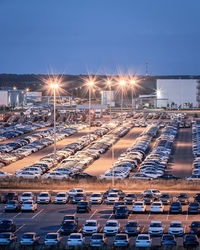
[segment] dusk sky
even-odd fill
[[[199,57],[200,45],[200,0],[194,0],[80,0],[0,0],[0,73],[45,73],[84,74],[88,73],[107,74],[115,74],[119,71],[126,73],[130,71],[134,74],[145,74],[145,62],[149,62],[149,73],[153,75],[186,74],[200,75],[200,61]]]

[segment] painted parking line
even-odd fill
[[[44,209],[41,209],[40,211],[30,218],[33,219],[38,216],[38,215],[44,211]]]
[[[169,219],[169,212],[168,212],[166,220],[167,222]]]
[[[22,229],[26,224],[23,224],[22,226],[18,228],[15,232],[16,233]]]
[[[21,213],[21,212],[17,213],[13,218],[13,219],[22,214]]]
[[[90,220],[95,214],[98,210],[96,209],[89,218],[88,220]]]

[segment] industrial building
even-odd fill
[[[200,91],[197,91],[200,89],[199,84],[197,79],[157,79],[156,88],[156,106],[158,107],[179,108],[195,108],[199,106],[198,99],[199,93]]]
[[[26,103],[26,92],[22,90],[0,90],[0,106],[13,107],[23,107]]]

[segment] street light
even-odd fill
[[[90,140],[90,136],[91,124],[91,92],[93,85],[94,87],[94,82],[92,81],[88,82],[87,84],[89,88],[89,138]]]
[[[56,83],[52,83],[51,82],[50,87],[53,91],[54,97],[54,164],[56,161],[56,89],[60,88],[59,87],[59,84],[55,82]]]
[[[110,96],[109,94],[110,100],[110,113],[109,111],[110,115],[110,123],[111,121],[111,102],[112,100],[111,93],[112,95],[111,90],[111,84],[112,84],[110,80],[109,81],[108,79],[107,84],[109,86]]]
[[[132,114],[133,112],[133,105],[134,107],[133,100],[133,89],[135,84],[135,80],[131,80],[130,82],[131,88],[131,92],[132,106]]]
[[[13,90],[16,90],[17,89],[15,85],[13,88]]]
[[[125,80],[121,80],[119,83],[121,87],[121,121],[122,123],[123,109],[123,87],[125,86],[126,82]]]

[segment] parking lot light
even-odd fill
[[[121,122],[122,122],[123,108],[123,88],[126,84],[126,81],[125,80],[121,80],[120,79],[119,84],[121,88]]]
[[[56,162],[56,91],[59,87],[59,84],[56,82],[54,82],[50,84],[50,88],[53,90],[54,100],[54,162]]]
[[[94,87],[94,82],[93,81],[89,81],[87,84],[89,89],[89,135],[90,137],[91,123],[91,92],[93,85]]]

